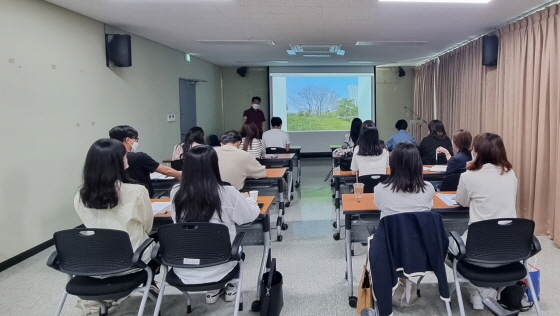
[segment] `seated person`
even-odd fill
[[[150,173],[157,172],[173,177],[180,178],[182,172],[160,164],[154,160],[146,153],[136,151],[138,146],[138,132],[133,127],[126,125],[121,125],[113,128],[109,131],[109,137],[123,143],[127,151],[127,156],[129,167],[126,172],[135,180],[146,187],[151,197],[154,195],[154,190],[151,183]]]
[[[171,210],[173,221],[177,223],[192,222],[200,222],[221,223],[228,227],[231,242],[235,240],[236,232],[235,224],[240,225],[251,222],[257,218],[260,211],[256,201],[246,193],[241,193],[235,188],[222,182],[216,151],[212,147],[205,145],[193,147],[185,155],[184,165],[185,174],[180,183],[174,186],[171,191],[172,206]],[[193,284],[215,282],[220,280],[233,270],[237,264],[236,262],[229,262],[224,264],[210,267],[194,269],[184,268],[172,268],[176,275],[186,284]],[[237,281],[226,284],[225,301],[234,301],[237,290]],[[207,292],[206,303],[214,303],[224,292],[224,288]]]
[[[245,178],[262,178],[266,176],[265,166],[261,165],[254,156],[247,152],[240,149],[239,148],[242,138],[240,134],[236,131],[232,130],[225,133],[221,139],[221,147],[214,148],[217,154],[221,178],[224,181],[229,183],[237,189],[241,190],[245,183]]]
[[[395,146],[390,158],[390,163],[391,173],[387,179],[374,187],[374,203],[381,212],[380,218],[389,215],[405,212],[415,212],[430,211],[433,205],[433,198],[435,190],[432,184],[423,180],[423,167],[420,155],[415,145],[409,142],[399,142]]]
[[[343,143],[347,143],[349,148],[353,148],[357,142],[357,140],[359,136],[362,124],[362,120],[359,118],[354,118],[351,123],[351,127],[349,132],[345,134]]]
[[[75,210],[85,226],[89,228],[102,228],[126,231],[130,237],[133,250],[135,250],[147,239],[152,228],[153,220],[152,206],[147,189],[130,178],[125,172],[128,167],[127,152],[122,143],[116,140],[105,138],[94,142],[87,153],[83,171],[83,183],[74,199]],[[148,264],[155,275],[160,265],[151,260],[151,253],[152,245],[143,254],[142,261]]]
[[[469,224],[479,221],[500,218],[517,218],[516,207],[517,178],[511,164],[508,160],[504,144],[500,136],[492,133],[483,133],[475,136],[472,143],[473,151],[473,161],[469,161],[466,165],[467,171],[461,174],[456,196],[456,202],[461,205],[469,207]],[[481,297],[495,297],[496,293],[495,289],[469,286],[470,300],[474,309],[484,309]],[[459,251],[455,242],[450,236],[449,245],[449,252],[456,255]],[[461,236],[465,242],[468,230]]]
[[[453,157],[446,148],[442,147],[438,147],[436,150],[437,153],[444,153],[448,161],[446,171],[445,173],[449,175],[453,174],[462,173],[466,171],[466,163],[472,160],[472,155],[470,149],[471,148],[472,136],[470,132],[462,129],[458,129],[454,134],[452,138],[453,142],[453,147],[457,152]]]
[[[258,137],[259,133],[257,126],[252,122],[250,123],[243,123],[240,133],[242,140],[240,147],[245,151],[250,153],[257,158],[259,158],[265,155],[265,147],[261,139]]]
[[[359,176],[373,174],[386,174],[389,163],[389,154],[382,141],[379,140],[379,134],[377,128],[372,124],[368,124],[366,125],[362,125],[360,135],[357,141],[357,143],[353,150],[353,155],[351,163],[351,168],[353,175],[359,172]]]
[[[389,140],[387,142],[387,147],[389,151],[392,151],[395,145],[400,142],[403,141],[407,141],[415,145],[417,145],[417,144],[413,136],[406,131],[408,124],[406,120],[401,119],[396,122],[395,127],[396,128],[398,132],[390,136]]]
[[[190,129],[185,136],[184,141],[185,142],[175,145],[173,152],[172,160],[183,160],[183,153],[187,151],[191,148],[198,145],[205,144],[204,139],[204,132],[201,127],[195,126]]]
[[[436,150],[440,147],[444,147],[452,156],[452,146],[451,141],[447,135],[444,126],[442,122],[438,120],[432,120],[428,125],[429,131],[429,135],[423,138],[418,148],[420,152],[424,166],[425,165],[447,164],[447,160],[443,154],[436,154]]]
[[[269,130],[263,133],[262,140],[264,144],[265,148],[274,147],[281,148],[285,148],[288,152],[290,148],[290,143],[289,134],[281,129],[282,125],[282,119],[279,117],[273,117],[271,120],[272,129]]]

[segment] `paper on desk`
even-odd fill
[[[160,179],[158,180],[167,179],[173,179],[173,177],[170,177],[166,175],[156,172],[154,172],[150,174],[150,179],[153,180]]]
[[[161,213],[165,213],[169,211],[171,206],[171,202],[152,202],[152,206],[153,214],[154,215]]]
[[[432,169],[429,167],[423,167],[423,171],[428,170]]]
[[[447,168],[447,165],[435,165],[429,169],[431,170],[429,171],[434,172],[445,172]]]
[[[442,200],[446,205],[451,206],[458,205],[455,199],[456,198],[456,194],[450,194],[440,193],[436,193],[436,196]]]
[[[271,158],[275,158],[279,157],[277,155],[269,154],[265,154],[264,157],[265,158],[269,159]]]

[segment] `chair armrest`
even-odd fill
[[[161,264],[160,243],[159,245],[159,241],[158,244],[157,242],[152,250],[151,256],[152,260],[153,260]]]
[[[154,240],[153,238],[148,238],[137,248],[134,254],[132,259],[132,263],[136,266],[140,268],[145,268],[146,264],[141,259],[145,251]]]
[[[532,243],[532,249],[531,256],[535,255],[540,252],[542,248],[541,247],[540,243],[536,236],[533,236]]]
[[[465,254],[466,256],[466,248],[463,240],[459,233],[455,231],[451,231],[453,232],[450,232],[450,235],[453,239],[457,245],[459,252],[456,257],[459,261]]]
[[[245,233],[243,232],[238,232],[233,242],[232,247],[231,258],[237,260],[237,261],[241,260],[242,248],[241,244],[243,237],[244,239]]]
[[[46,264],[47,266],[52,268],[56,270],[59,270],[58,255],[57,251],[54,251],[49,257]]]

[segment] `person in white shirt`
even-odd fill
[[[258,138],[259,132],[257,126],[252,122],[250,123],[244,123],[240,132],[240,134],[242,137],[242,141],[240,146],[242,150],[246,151],[250,153],[257,158],[265,156],[265,147],[261,139]]]
[[[282,127],[282,119],[279,117],[273,117],[271,120],[272,129],[269,130],[263,133],[262,140],[264,144],[265,148],[274,147],[281,148],[285,148],[288,152],[290,149],[290,141],[289,134],[281,129]]]
[[[433,198],[435,190],[432,184],[423,180],[423,168],[420,154],[415,145],[406,141],[397,143],[394,147],[390,160],[391,173],[386,180],[374,187],[374,203],[381,212],[380,218],[390,215],[406,212],[419,212],[430,211],[433,205]]]
[[[172,156],[172,160],[180,160],[184,158],[183,155],[184,152],[189,150],[190,148],[198,145],[205,144],[204,139],[204,132],[202,128],[197,126],[193,126],[187,133],[184,138],[184,142],[179,144],[175,145]]]
[[[180,184],[174,186],[171,191],[172,206],[171,210],[173,221],[178,223],[189,222],[200,222],[221,223],[228,227],[231,243],[236,235],[235,224],[240,225],[251,222],[256,219],[260,211],[256,201],[246,193],[241,193],[231,185],[225,185],[221,178],[217,152],[212,147],[205,145],[201,145],[192,148],[185,155],[184,166],[184,175],[181,180]],[[238,263],[231,262],[211,267],[194,269],[184,268],[173,268],[174,273],[185,283],[190,284],[207,283],[219,281],[235,268]],[[237,290],[237,281],[226,284],[227,293],[225,297],[226,301],[234,301]],[[207,303],[214,303],[224,292],[224,288],[213,291],[208,291],[206,297]]]
[[[94,142],[87,153],[83,171],[83,184],[74,198],[74,206],[78,215],[87,228],[105,228],[126,231],[129,235],[133,250],[137,249],[149,236],[153,222],[153,216],[151,203],[148,191],[143,185],[137,184],[124,172],[128,168],[127,151],[122,143],[116,140],[106,138]],[[156,274],[159,270],[159,264],[151,260],[151,251],[153,244],[144,253],[142,259]]]
[[[377,129],[374,124],[366,124],[362,126],[358,142],[354,148],[351,166],[352,173],[361,175],[380,174],[386,174],[389,163],[389,154],[383,142],[379,140],[379,134]]]
[[[466,163],[467,171],[461,174],[456,195],[456,202],[461,205],[469,207],[469,224],[479,221],[500,218],[517,218],[516,206],[517,178],[508,159],[503,141],[499,135],[491,133],[483,133],[474,137],[472,145],[473,151],[472,155],[474,160]],[[495,296],[497,291],[487,288],[477,288],[472,285],[469,289],[471,301],[474,309],[483,309],[482,297]],[[453,254],[458,254],[457,244],[450,237],[449,252]],[[466,243],[467,231],[461,236]]]

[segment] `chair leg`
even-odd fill
[[[68,294],[66,291],[64,291],[61,299],[58,306],[57,310],[55,314],[55,316],[59,316],[62,310],[63,306]]]
[[[448,316],[452,316],[450,304],[450,301],[445,301],[447,313]]]
[[[154,316],[158,316],[160,312],[161,305],[166,284],[166,275],[168,271],[168,270],[167,266],[162,265],[163,269],[162,278],[163,276],[160,292],[157,299],[156,306],[154,312]]]
[[[458,302],[461,316],[465,316],[464,304],[463,303],[462,297],[457,269],[457,260],[453,260],[453,270],[454,276],[455,288],[457,295]]]
[[[538,316],[542,316],[542,311],[541,313],[540,305],[535,292],[531,276],[530,277],[530,273],[527,273],[527,280],[529,281],[529,285],[533,300],[537,313]]]
[[[234,316],[238,316],[239,310],[241,305],[239,304],[243,304],[242,295],[242,290],[243,270],[243,264],[241,260],[239,263],[239,279],[237,287],[237,293],[236,297],[235,304]]]
[[[192,312],[191,299],[190,294],[187,292],[183,292],[186,294],[187,298],[187,314],[190,314]],[[157,316],[156,314],[155,316]]]
[[[103,316],[108,315],[108,308],[105,302],[101,300],[95,300],[95,302],[97,302],[100,308],[99,315],[99,316]]]

